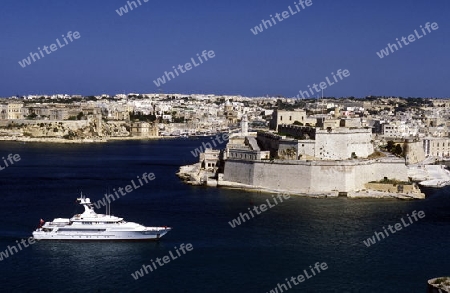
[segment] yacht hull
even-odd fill
[[[76,241],[85,240],[94,241],[109,240],[158,240],[171,230],[169,229],[158,231],[120,231],[122,232],[112,231],[97,232],[93,233],[91,232],[77,231],[65,232],[61,231],[51,232],[38,231],[34,231],[33,234],[34,239],[39,240],[78,240]]]

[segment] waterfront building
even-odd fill
[[[200,161],[201,169],[206,171],[215,173],[218,169],[220,165],[220,150],[206,149],[205,150],[204,152],[200,154]]]
[[[23,117],[23,111],[22,113],[23,104],[22,102],[18,102],[14,101],[15,102],[9,102],[5,104],[0,105],[0,119],[7,120],[5,119],[9,120],[22,119]]]
[[[157,127],[153,124],[151,124],[147,122],[133,122],[131,125],[131,135],[133,136],[140,137],[144,137],[159,136],[158,133],[159,132]]]

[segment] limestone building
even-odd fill
[[[282,138],[281,136],[277,139],[278,157],[283,158],[288,157],[292,159],[305,160],[345,160],[353,158],[366,158],[374,152],[374,148],[372,142],[372,130],[369,128],[360,128],[338,127],[325,129],[308,127],[291,125],[280,125],[280,132],[285,133],[289,133],[293,136],[299,138],[309,138],[307,139],[292,139]],[[267,140],[273,140],[273,136],[265,136],[261,134],[258,137],[262,144],[267,144]]]
[[[144,137],[159,136],[158,134],[159,132],[157,127],[153,124],[146,122],[133,122],[131,125],[131,136]]]
[[[337,128],[333,129],[316,129],[315,143],[314,156],[319,159],[324,160],[344,160],[352,158],[366,158],[374,152],[373,144],[371,143],[372,137],[372,133],[371,129],[365,128],[359,128],[355,129],[347,128]]]
[[[405,151],[406,157],[406,163],[409,164],[416,164],[421,162],[425,160],[424,141],[418,140],[414,141],[408,140],[407,139],[403,147]]]
[[[210,172],[215,172],[220,166],[220,150],[206,149],[205,150],[204,152],[200,154],[200,158],[201,169],[206,170]]]
[[[9,102],[9,103],[1,105],[0,106],[0,118],[4,120],[9,119],[7,120],[18,119],[22,119],[23,117],[23,111],[22,113],[23,103],[21,102]]]
[[[304,110],[300,110],[288,111],[275,109],[272,114],[272,118],[269,125],[271,129],[277,131],[278,129],[278,125],[283,124],[294,124],[295,121],[301,122],[303,126],[304,125],[309,122],[307,122],[307,118],[306,111]]]
[[[432,156],[433,157],[438,157],[442,158],[446,157],[446,158],[450,157],[450,137],[440,137],[436,138],[427,138],[423,139],[423,147],[425,154],[426,157]]]

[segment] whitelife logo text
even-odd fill
[[[416,212],[414,209],[411,216],[408,213],[407,216],[408,221],[405,221],[403,217],[402,216],[401,221],[393,225],[388,225],[387,230],[384,226],[382,228],[384,232],[375,232],[373,237],[369,238],[366,238],[368,239],[363,241],[363,242],[366,247],[369,247],[397,232],[402,230],[403,228],[407,227],[421,219],[425,217],[425,212],[423,211]],[[414,222],[413,220],[412,218],[414,218]],[[389,229],[390,233],[388,231]]]
[[[121,7],[118,9],[116,11],[119,16],[122,16],[127,13],[130,12],[136,8],[142,6],[142,2],[146,3],[150,1],[148,0],[137,0],[135,1],[127,1],[127,4],[122,7]],[[137,4],[138,2],[139,6]]]
[[[169,255],[165,255],[165,256],[161,258],[157,257],[155,260],[151,259],[151,264],[147,265],[144,264],[140,270],[138,270],[131,274],[134,280],[137,280],[145,275],[157,270],[158,268],[163,266],[187,253],[188,252],[193,250],[193,245],[190,243],[186,244],[182,243],[179,248],[175,247],[174,246],[175,252],[176,253],[172,253],[172,251],[169,251]],[[181,254],[179,250],[181,250],[182,254]]]
[[[292,8],[289,4],[288,9],[289,10],[284,11],[281,13],[276,13],[275,16],[271,15],[269,16],[271,20],[267,20],[263,19],[260,24],[249,30],[255,35],[259,34],[273,26],[282,21],[300,12],[313,4],[312,0],[308,0],[304,1],[303,0],[299,0],[298,2],[299,3],[295,2],[294,3],[295,8]]]
[[[56,44],[54,43],[48,46],[43,46],[43,48],[38,47],[38,52],[40,53],[36,53],[30,52],[28,57],[18,62],[21,67],[24,68],[27,66],[31,65],[31,59],[34,63],[47,55],[44,55],[43,51],[48,55],[49,55],[53,52],[57,51],[59,49],[64,47],[69,44],[68,40],[66,39],[69,39],[71,44],[74,40],[80,39],[79,38],[81,37],[80,32],[76,31],[72,33],[72,31],[70,31],[65,35],[67,36],[62,35],[64,42],[61,42],[58,37],[56,40]]]
[[[376,53],[380,59],[381,59],[387,56],[391,53],[393,53],[397,51],[402,48],[403,48],[402,43],[405,47],[406,46],[415,41],[422,38],[427,35],[427,30],[429,34],[430,33],[435,30],[439,29],[438,23],[434,22],[430,24],[430,22],[427,22],[424,29],[420,24],[421,31],[423,34],[422,36],[417,30],[414,30],[414,34],[411,34],[406,37],[402,36],[400,40],[396,37],[397,45],[396,45],[394,41],[394,44],[388,43],[386,48],[381,50],[377,52]]]
[[[193,62],[188,62],[183,65],[179,64],[177,67],[173,66],[172,65],[173,71],[165,71],[163,75],[155,80],[153,80],[154,84],[158,87],[173,79],[181,74],[177,71],[179,70],[181,73],[185,73],[190,70],[194,68],[192,66],[197,67],[199,66],[210,59],[214,58],[215,57],[215,53],[212,49],[208,51],[204,50],[201,55],[197,54],[197,58],[192,57],[192,58],[189,60]],[[196,58],[198,62],[197,64],[196,60]]]
[[[267,200],[266,198],[267,206],[266,204],[262,204],[258,206],[254,206],[253,208],[248,208],[248,212],[250,213],[251,217],[246,212],[242,213],[239,213],[239,217],[236,218],[231,221],[228,222],[231,227],[234,228],[240,225],[248,220],[255,217],[255,216],[252,211],[253,211],[258,215],[259,215],[263,212],[267,211],[269,207],[269,209],[274,207],[283,202],[283,198],[285,200],[290,199],[290,195],[286,194],[278,194],[277,196],[273,195],[272,194],[272,198],[274,203],[272,205],[268,198]]]

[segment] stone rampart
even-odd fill
[[[234,182],[270,189],[276,189],[302,193],[333,192],[331,191],[346,192],[355,191],[365,189],[366,182],[382,180],[385,177],[402,181],[408,181],[406,166],[403,160],[392,158],[372,160],[325,161],[300,161],[296,160],[254,161],[247,161],[228,159],[225,164],[224,175],[224,180]]]

